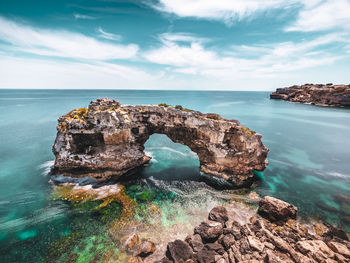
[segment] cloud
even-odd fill
[[[0,39],[10,45],[10,48],[14,50],[38,55],[47,56],[61,57],[74,59],[99,60],[124,59],[134,58],[138,51],[138,46],[133,44],[124,45],[118,44],[112,44],[100,41],[82,34],[68,31],[56,30],[49,30],[36,28],[26,25],[14,22],[0,16]]]
[[[214,50],[209,50],[201,43],[195,39],[189,43],[183,44],[176,41],[179,39],[176,34],[172,37],[168,33],[166,42],[163,35],[160,37],[161,47],[148,51],[143,54],[144,58],[150,62],[159,64],[169,66],[168,71],[172,71],[178,73],[235,79],[236,78],[243,78],[258,77],[269,78],[272,74],[286,72],[291,72],[323,65],[328,65],[346,57],[337,55],[327,49],[327,45],[336,45],[337,51],[344,49],[349,42],[348,35],[342,34],[329,34],[309,41],[276,43],[276,44],[233,46],[229,52],[224,52],[220,53]]]
[[[234,21],[238,21],[247,18],[251,18],[260,13],[267,12],[278,9],[286,9],[295,8],[298,12],[296,20],[285,31],[311,31],[332,29],[336,27],[350,29],[350,0],[234,0],[236,1],[228,0],[213,1],[211,0],[195,0],[191,1],[183,0],[160,0],[155,4],[149,4],[155,9],[159,11],[175,15],[179,17],[191,17],[195,18],[222,21],[230,26]]]
[[[199,37],[193,34],[189,33],[179,32],[181,33],[166,33],[162,34],[159,36],[159,40],[165,43],[168,42],[193,42],[200,43],[209,42],[210,40],[211,39]]]
[[[92,20],[93,20],[97,18],[92,16],[76,13],[73,14],[73,15],[75,19],[79,19]]]
[[[6,55],[0,55],[0,84],[1,88],[15,88],[38,89],[123,89],[143,88],[155,86],[154,83],[163,75],[152,75],[134,67],[126,66],[103,62],[89,63],[66,61],[59,60],[55,61],[44,59],[19,58]]]
[[[180,17],[189,17],[209,19],[223,21],[229,24],[235,20],[239,20],[248,17],[257,12],[264,12],[273,9],[288,8],[297,3],[304,2],[304,0],[234,0],[236,1],[228,0],[221,0],[217,1],[207,0],[194,0],[190,1],[184,0],[179,0],[175,1],[171,0],[160,0],[155,4],[151,4],[152,7],[159,11],[174,14]]]
[[[100,33],[99,36],[100,37],[105,39],[112,40],[120,41],[122,38],[122,36],[120,35],[109,33],[105,31],[100,27],[99,27],[97,31]]]
[[[300,11],[296,22],[291,26],[286,29],[286,31],[304,31],[306,32],[311,31],[326,30],[336,28],[341,28],[350,29],[350,0],[327,0],[323,1],[317,5],[311,5]]]

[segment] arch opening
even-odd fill
[[[144,145],[144,153],[152,158],[148,166],[143,169],[143,175],[147,177],[153,176],[155,178],[163,180],[185,180],[198,181],[202,180],[200,173],[200,162],[197,154],[191,150],[188,146],[174,142],[165,134],[154,133],[149,137]]]

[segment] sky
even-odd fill
[[[60,0],[5,0],[0,2],[0,89],[113,89],[206,90],[236,90],[269,91],[281,87],[307,83],[319,83],[350,84],[350,0],[80,0],[64,1]]]

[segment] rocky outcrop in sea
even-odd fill
[[[318,223],[305,225],[296,220],[297,214],[297,207],[273,197],[266,197],[259,202],[258,214],[250,218],[250,222],[243,225],[236,221],[236,218],[230,217],[230,211],[221,206],[213,208],[209,214],[208,219],[195,228],[193,234],[188,236],[185,240],[178,240],[168,243],[166,255],[157,263],[178,263],[182,262],[191,263],[234,263],[238,262],[243,263],[286,263],[290,262],[305,263],[323,262],[327,263],[344,262],[350,262],[350,243],[347,235],[343,230],[335,228],[327,224]],[[128,262],[142,262],[142,257],[135,257]]]
[[[299,86],[293,86],[286,88],[278,88],[275,93],[274,91],[270,96],[271,99],[280,99],[292,102],[296,102],[321,106],[346,107],[350,107],[350,85],[334,85],[330,83],[326,85],[320,84],[306,84]]]
[[[90,177],[98,181],[104,181],[112,178],[117,179],[123,176],[133,169],[146,163],[152,158],[144,153],[144,144],[153,133],[166,134],[171,140],[185,145],[198,155],[201,170],[212,177],[222,179],[236,187],[248,186],[253,182],[253,170],[263,171],[266,166],[268,149],[262,144],[261,135],[241,125],[235,120],[227,120],[216,114],[210,113],[206,114],[184,108],[178,105],[174,107],[166,104],[133,106],[121,105],[118,101],[107,99],[97,99],[96,101],[92,101],[88,107],[74,110],[59,118],[57,128],[58,132],[53,148],[56,159],[54,166],[53,174],[61,174],[71,177]]]

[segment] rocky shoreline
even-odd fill
[[[270,96],[271,99],[279,99],[288,101],[292,102],[296,102],[315,105],[320,106],[345,107],[350,107],[350,85],[334,85],[330,83],[325,85],[321,84],[305,84],[297,87],[297,85],[285,88],[279,88],[274,92]]]
[[[344,231],[327,224],[304,225],[297,221],[297,207],[272,197],[266,197],[259,202],[258,214],[250,218],[250,222],[242,225],[232,217],[229,210],[222,206],[215,207],[209,212],[208,219],[195,228],[193,234],[188,236],[183,240],[175,240],[167,244],[167,252],[163,259],[156,261],[158,263],[178,263],[182,262],[193,263],[234,263],[238,262],[245,263],[252,263],[267,262],[271,263],[294,262],[300,263],[329,262],[350,262],[350,244],[348,236]],[[149,247],[148,253],[151,254],[156,248],[147,243],[140,247],[139,251],[128,263],[147,261],[147,257],[143,256],[142,248]]]
[[[105,98],[92,101],[87,108],[75,109],[59,118],[57,128],[58,132],[53,148],[56,159],[52,173],[73,177],[90,177],[97,181],[105,181],[112,178],[116,180],[135,168],[142,166],[152,158],[144,153],[144,144],[153,133],[166,134],[173,141],[188,146],[199,158],[201,171],[213,177],[222,179],[234,187],[245,187],[250,186],[254,179],[253,170],[262,171],[266,168],[268,150],[262,143],[261,135],[241,125],[235,120],[227,120],[216,114],[212,113],[204,114],[200,112],[184,108],[178,105],[174,107],[166,104],[130,106],[121,104],[117,101]]]

